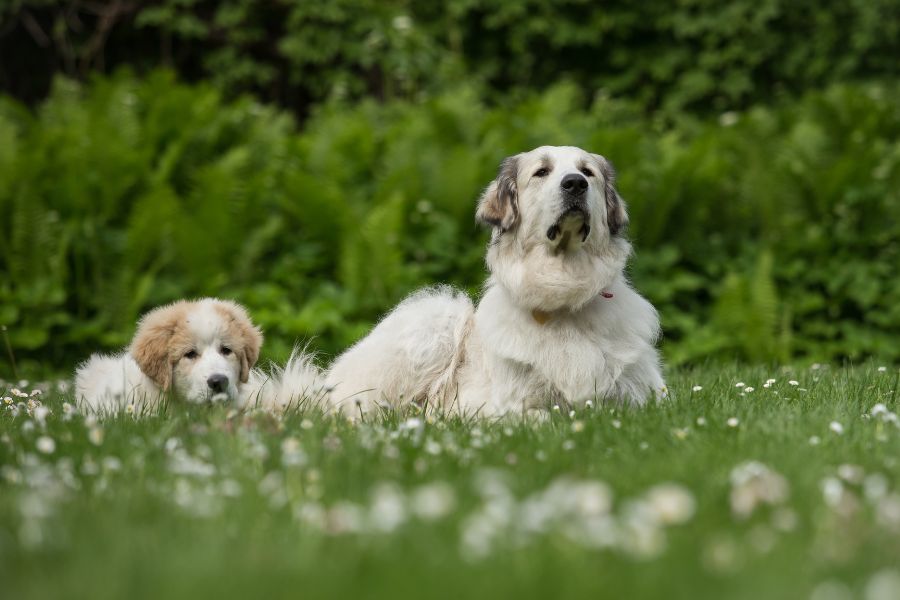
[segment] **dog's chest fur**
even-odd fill
[[[656,332],[656,317],[654,309],[624,282],[618,281],[612,286],[613,298],[599,296],[577,312],[557,311],[542,323],[528,310],[514,304],[509,294],[500,286],[493,286],[485,294],[475,314],[475,334],[484,357],[492,366],[492,378],[503,381],[502,370],[515,370],[519,375],[509,379],[529,383],[517,390],[504,390],[520,397],[506,400],[517,402],[537,398],[546,401],[548,392],[554,400],[577,405],[588,399],[614,395],[618,378],[629,365],[638,361],[642,351],[655,340]],[[641,324],[654,324],[641,330]],[[529,373],[529,377],[521,378],[523,371]]]

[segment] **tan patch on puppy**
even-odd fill
[[[225,323],[226,331],[225,335],[229,339],[231,348],[240,359],[241,363],[240,380],[243,384],[248,381],[250,370],[257,362],[263,340],[263,335],[259,328],[253,325],[245,310],[238,304],[227,301],[217,301],[214,305],[215,311],[221,315]]]
[[[139,322],[138,329],[130,347],[129,352],[143,372],[163,390],[168,390],[171,384],[173,368],[182,355],[182,348],[189,348],[191,343],[190,337],[185,327],[185,318],[193,303],[186,301],[179,301],[172,304],[157,308],[146,314]]]

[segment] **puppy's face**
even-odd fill
[[[234,303],[212,299],[188,302],[184,301],[154,310],[144,317],[130,349],[132,355],[144,373],[165,390],[173,388],[178,396],[195,403],[234,400],[238,397],[238,386],[248,380],[250,370],[258,358],[262,335],[249,319],[244,309]]]
[[[615,189],[613,167],[604,157],[573,147],[554,147],[546,146],[505,159],[497,178],[486,190],[479,203],[477,218],[493,226],[500,234],[517,229],[516,237],[536,243],[545,243],[553,254],[576,252],[592,238],[604,238],[619,234],[627,222],[624,204]]]

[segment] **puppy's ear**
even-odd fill
[[[619,194],[615,186],[616,172],[611,162],[601,155],[594,154],[595,159],[598,161],[604,180],[604,191],[607,215],[607,222],[610,234],[614,236],[622,233],[628,224],[628,217],[625,203]]]
[[[518,195],[517,190],[518,158],[514,156],[506,159],[502,162],[496,179],[492,182],[481,196],[476,213],[476,220],[497,228],[501,233],[512,229],[518,222],[519,218]]]
[[[236,303],[225,301],[219,301],[216,308],[227,320],[231,335],[241,342],[237,354],[241,364],[240,377],[241,383],[247,383],[250,371],[255,365],[258,360],[263,339],[263,335],[260,329],[253,324],[245,309]]]
[[[129,353],[137,363],[143,373],[152,380],[163,390],[168,390],[171,384],[172,372],[172,358],[170,354],[171,342],[176,330],[180,318],[183,313],[184,301],[155,309],[145,315],[139,322],[138,329],[129,349]]]

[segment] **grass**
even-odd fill
[[[72,398],[59,390],[41,393],[42,406],[11,394],[0,415],[0,581],[6,598],[170,598],[217,597],[454,598],[477,597],[556,598],[895,598],[900,596],[900,437],[896,420],[898,372],[871,367],[788,369],[713,367],[675,373],[669,378],[675,401],[641,410],[582,409],[571,415],[556,413],[544,423],[490,423],[394,414],[360,426],[298,410],[282,417],[170,405],[166,413],[139,419],[124,415],[98,423],[71,412],[63,405]]]

